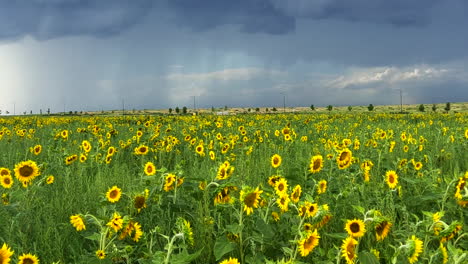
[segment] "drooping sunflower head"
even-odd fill
[[[112,203],[118,202],[120,198],[122,193],[121,189],[116,186],[113,186],[107,191],[106,196],[107,200]]]
[[[289,202],[290,200],[288,195],[287,194],[283,194],[276,200],[278,207],[282,210],[280,211],[284,212],[288,211]]]
[[[349,264],[354,263],[354,261],[357,256],[357,255],[355,251],[356,246],[358,243],[353,237],[350,236],[345,239],[345,241],[344,239],[341,247],[342,253],[342,257],[345,258],[346,262]]]
[[[396,172],[392,170],[386,172],[386,182],[389,187],[390,188],[392,189],[396,188],[396,187],[398,183],[398,176]]]
[[[297,203],[298,203],[302,193],[302,189],[300,185],[296,185],[293,190],[291,194],[291,198],[290,196],[292,202]]]
[[[15,171],[15,177],[23,183],[28,183],[32,181],[35,178],[40,175],[39,168],[35,162],[30,160],[26,161],[24,161],[17,164],[15,166],[14,173]]]
[[[323,167],[323,157],[320,155],[316,155],[312,157],[309,166],[309,171],[312,173],[316,173],[320,171]]]
[[[423,249],[423,242],[414,235],[412,235],[412,237],[407,240],[407,244],[409,245],[408,250],[409,255],[408,258],[409,263],[412,264],[418,261],[418,258],[421,253],[422,253]]]
[[[354,219],[352,220],[348,220],[345,226],[345,229],[350,236],[355,237],[362,237],[366,231],[364,222],[362,220],[358,219]]]
[[[175,188],[176,176],[175,174],[170,173],[166,175],[165,180],[164,187],[164,191],[168,192],[174,189]]]
[[[384,240],[387,236],[389,232],[392,225],[392,223],[388,221],[384,220],[383,220],[375,226],[375,230],[376,238],[379,242],[380,241]]]
[[[113,215],[112,219],[107,223],[107,226],[111,227],[115,232],[119,231],[123,226],[123,219],[120,215],[119,213],[115,212]]]
[[[327,181],[325,180],[320,180],[318,184],[318,194],[322,194],[326,192],[327,186]]]
[[[23,254],[23,255],[19,257],[19,261],[18,264],[37,264],[39,263],[39,259],[34,255],[27,253],[29,254]]]
[[[276,154],[274,154],[271,159],[271,165],[273,168],[277,168],[281,165],[282,159],[280,155]]]

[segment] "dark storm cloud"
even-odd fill
[[[221,25],[235,24],[241,26],[241,31],[249,33],[258,33],[260,32],[272,34],[285,34],[295,29],[295,19],[274,7],[273,3],[267,0],[242,0],[238,1],[226,0],[206,0],[202,1],[194,0],[173,0],[168,2],[168,6],[176,15],[176,23],[180,25],[188,27],[196,31],[203,31],[214,28]]]
[[[38,39],[49,39],[62,36],[79,35],[90,35],[98,37],[113,35],[117,34],[126,29],[139,22],[141,18],[145,16],[151,8],[153,2],[150,0],[129,1],[123,0],[18,0],[16,1],[2,1],[0,4],[0,39],[13,39],[20,38],[26,35],[30,35]]]

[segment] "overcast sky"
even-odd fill
[[[0,110],[18,113],[51,109],[52,112],[121,109],[123,100],[127,109],[159,109],[180,106],[193,107],[193,95],[198,107],[249,107],[282,106],[284,94],[288,106],[364,105],[399,104],[399,88],[403,91],[404,103],[439,103],[468,101],[468,0],[195,0],[12,0],[0,2]]]

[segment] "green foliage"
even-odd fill
[[[367,106],[368,110],[369,111],[373,111],[374,109],[374,108],[373,104],[369,104],[368,108]]]
[[[423,112],[425,111],[425,106],[422,104],[420,104],[418,108],[418,111]]]
[[[333,110],[333,106],[332,105],[328,105],[327,108],[328,111],[332,111]]]

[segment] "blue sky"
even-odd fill
[[[287,0],[241,0],[237,1],[217,0],[132,0],[13,0],[0,2],[0,110],[19,113],[51,108],[52,112],[120,109],[124,99],[127,109],[155,109],[187,106],[192,108],[195,95],[198,107],[265,107],[282,106],[284,93],[288,106],[364,105],[399,104],[399,89],[403,89],[404,103],[438,103],[468,101],[468,1],[460,0]]]

